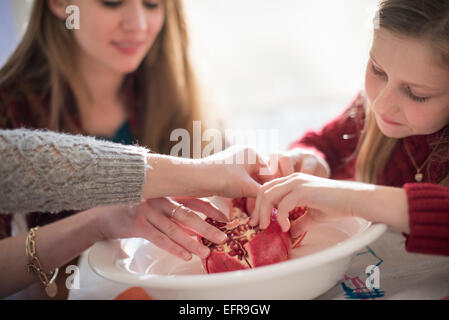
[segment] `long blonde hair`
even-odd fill
[[[449,69],[449,2],[445,1],[423,0],[381,0],[375,22],[376,26],[390,31],[396,34],[418,39],[423,41],[427,41],[432,47],[441,57]],[[398,140],[384,136],[378,126],[370,106],[367,105],[365,123],[360,146],[359,144],[356,165],[356,180],[371,183],[376,183],[376,178],[387,162]],[[443,146],[449,142],[449,130],[444,130],[445,139],[441,145]],[[439,183],[445,185],[449,185],[449,174]],[[446,160],[449,155],[442,155],[440,151],[440,156],[445,156]]]
[[[170,133],[177,128],[187,129],[192,137],[192,121],[201,120],[203,128],[214,125],[211,115],[202,108],[196,81],[189,58],[189,40],[181,0],[164,0],[165,18],[164,24],[152,47],[136,71],[126,77],[133,77],[134,92],[136,103],[140,106],[139,123],[140,130],[138,134],[139,144],[148,146],[155,152],[168,153],[174,143],[170,143]],[[36,0],[33,5],[28,26],[21,41],[0,72],[0,86],[22,83],[28,83],[38,87],[39,95],[49,97],[50,111],[47,128],[57,131],[64,129],[63,114],[68,112],[67,106],[74,103],[73,92],[79,92],[77,87],[84,82],[76,79],[75,50],[76,42],[71,31],[66,28],[64,23],[52,13],[46,0]]]

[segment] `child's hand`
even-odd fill
[[[289,230],[290,224],[288,217],[290,211],[296,207],[301,206],[309,207],[309,214],[302,217],[295,222],[296,226],[292,226],[292,235],[294,236],[303,232],[308,228],[312,227],[314,223],[318,223],[333,219],[351,216],[357,211],[364,206],[363,197],[358,191],[364,191],[373,189],[373,185],[327,179],[300,173],[295,173],[289,176],[275,179],[263,185],[260,190],[256,200],[255,208],[251,216],[251,225],[255,225],[259,224],[262,229],[267,228],[270,222],[271,213],[273,208],[277,206],[278,210],[278,221],[281,226],[283,231]]]
[[[270,157],[270,167],[275,173],[275,177],[284,177],[292,174],[298,172],[317,176],[327,178],[330,176],[330,169],[328,163],[323,159],[312,151],[300,148],[296,148],[283,153],[273,154]]]
[[[297,172],[313,175],[325,178],[329,178],[330,174],[330,168],[326,161],[321,157],[317,155],[312,151],[300,148],[296,148],[283,153],[270,154],[269,167],[272,173],[271,179],[285,177]],[[251,215],[255,207],[256,198],[249,197],[247,201],[247,210]]]
[[[278,221],[284,232],[290,228],[290,223],[288,217],[290,211],[296,207],[308,207],[308,213],[295,221],[291,228],[291,233],[294,237],[306,231],[315,225],[327,221],[352,216],[360,217],[375,223],[380,222],[391,226],[406,234],[410,232],[407,194],[403,188],[380,186],[358,182],[327,179],[300,173],[295,173],[289,176],[272,180],[261,187],[256,200],[255,208],[251,216],[251,225],[259,224],[263,230],[269,225],[273,207],[278,206]]]

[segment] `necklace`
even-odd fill
[[[423,175],[422,170],[426,165],[428,162],[432,157],[434,153],[437,149],[442,141],[444,134],[441,134],[440,138],[438,142],[432,150],[429,155],[420,167],[418,167],[412,155],[407,146],[407,144],[403,140],[403,144],[406,151],[412,163],[416,170],[415,179],[416,182],[422,182],[424,176]]]

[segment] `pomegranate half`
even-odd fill
[[[247,203],[246,198],[233,199],[230,216],[232,221],[226,222],[219,222],[207,217],[206,221],[227,234],[228,240],[223,244],[218,245],[202,237],[199,237],[200,241],[210,249],[211,253],[206,259],[202,259],[202,263],[207,273],[215,273],[254,268],[288,260],[291,248],[296,248],[300,243],[304,237],[305,233],[296,238],[291,238],[289,232],[283,232],[276,218],[277,209],[273,209],[270,226],[266,229],[261,231],[258,226],[253,227],[248,224],[250,219],[247,209]],[[288,214],[291,221],[295,220],[301,216],[306,212],[306,208],[298,207],[293,210]]]

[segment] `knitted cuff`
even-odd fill
[[[409,212],[410,234],[406,238],[406,250],[410,252],[443,255],[449,255],[449,188],[434,184],[422,183],[412,183],[404,185],[408,200]]]
[[[96,140],[95,144],[91,145],[92,149],[96,150],[96,161],[91,177],[85,186],[90,192],[84,193],[87,207],[93,207],[101,203],[101,205],[124,204],[138,204],[142,199],[143,187],[146,179],[147,159],[148,150],[138,146],[129,146],[103,141]]]

